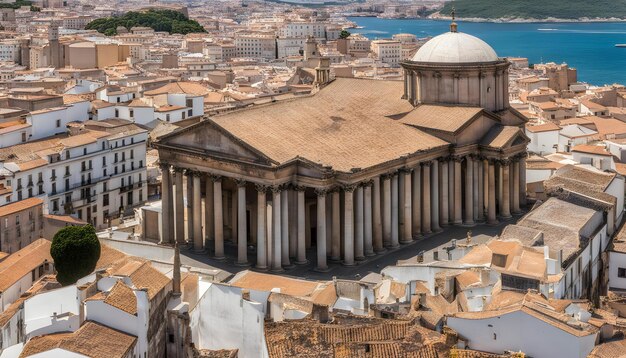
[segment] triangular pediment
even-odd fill
[[[493,127],[481,141],[481,145],[498,149],[504,149],[514,147],[520,145],[526,145],[531,141],[520,128],[516,126],[503,126],[499,125]]]
[[[265,164],[270,165],[273,161],[262,153],[235,137],[212,121],[208,119],[199,123],[172,133],[160,138],[159,144],[181,150],[186,150],[192,152],[199,152],[208,156],[228,159],[245,162]]]

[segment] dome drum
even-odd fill
[[[494,112],[508,108],[508,61],[501,59],[489,45],[477,38],[463,33],[449,32],[432,39],[422,46],[411,60],[405,61],[401,64],[404,69],[405,89],[404,97],[414,105],[423,104],[444,104],[474,106],[481,107]]]

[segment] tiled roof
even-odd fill
[[[425,128],[438,130],[446,132],[455,133],[464,126],[483,113],[483,109],[479,107],[445,106],[441,105],[421,105],[406,114],[397,116],[400,120],[403,123],[421,128]]]
[[[53,262],[50,252],[51,242],[44,239],[38,239],[25,247],[9,256],[0,263],[0,293],[9,288],[19,280],[45,262]]]
[[[281,293],[287,295],[306,299],[317,303],[330,305],[336,301],[337,295],[333,284],[327,283],[297,279],[288,277],[261,273],[250,271],[245,271],[236,275],[229,283],[233,286],[242,288],[268,292],[275,288],[279,288]]]
[[[349,79],[337,79],[314,95],[299,99],[287,100],[215,116],[212,120],[224,130],[278,163],[284,163],[298,157],[326,166],[331,166],[336,170],[348,172],[355,168],[366,168],[393,160],[425,150],[448,146],[448,143],[425,132],[392,119],[393,115],[410,112],[414,108],[402,98],[402,86],[400,82],[388,81]],[[185,134],[185,130],[162,139],[166,143],[175,136]],[[212,121],[202,121],[197,126],[209,125]],[[198,129],[193,126],[186,129],[190,131]]]
[[[107,304],[119,309],[132,315],[137,315],[137,300],[134,291],[129,287],[122,282],[118,281],[109,292],[103,302]]]
[[[14,214],[31,208],[43,204],[43,200],[38,198],[30,198],[22,200],[2,206],[0,206],[0,218],[5,216]]]
[[[544,132],[549,131],[556,131],[560,130],[560,127],[555,124],[551,122],[545,124],[532,126],[529,125],[525,127],[529,132],[536,133]]]
[[[606,156],[613,156],[608,152],[604,146],[594,145],[586,145],[582,144],[573,147],[571,152],[578,152],[597,155]]]
[[[622,358],[626,357],[626,340],[621,338],[620,340],[604,343],[597,345],[591,352],[588,356],[588,358]]]
[[[195,95],[199,96],[203,96],[210,92],[212,89],[201,84],[192,82],[173,82],[153,90],[145,91],[144,94],[146,96],[151,96],[163,94],[179,94],[179,93]]]
[[[525,135],[519,127],[513,126],[505,126],[497,125],[492,127],[482,140],[480,144],[487,146],[500,149],[510,144],[518,136],[520,136],[526,140],[527,140]]]
[[[26,343],[20,357],[27,357],[57,348],[80,354],[93,358],[126,358],[136,344],[137,338],[92,321],[86,321],[76,332],[70,333],[59,333],[35,337]]]
[[[144,288],[147,289],[149,299],[151,300],[171,282],[171,279],[166,276],[155,268],[151,266],[150,262],[133,257],[129,257],[128,259],[121,261],[126,262],[120,267],[110,269],[110,274],[114,276],[125,276],[130,278],[135,288],[140,289]]]

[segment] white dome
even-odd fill
[[[458,32],[448,32],[435,37],[424,44],[417,52],[412,59],[412,61],[419,62],[442,63],[469,63],[492,62],[500,60],[492,47],[482,40],[474,36]]]

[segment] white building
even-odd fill
[[[584,358],[593,350],[599,330],[586,322],[590,315],[583,312],[573,302],[562,312],[556,310],[548,301],[537,295],[527,294],[522,302],[495,310],[480,312],[464,312],[456,313],[447,318],[447,325],[459,334],[459,338],[467,348],[480,351],[501,354],[508,351],[515,352],[522,352],[527,356],[539,358],[566,357],[573,357]]]
[[[525,133],[531,141],[528,145],[528,151],[541,155],[551,153],[555,153],[557,150],[557,144],[559,140],[559,135],[560,127],[553,123],[550,122],[542,125],[528,126],[525,127]]]
[[[319,40],[326,39],[326,24],[322,23],[312,22],[293,22],[291,23],[286,23],[279,31],[279,37],[286,38],[300,38],[305,39],[310,36]]]
[[[373,52],[377,59],[384,63],[392,65],[398,65],[402,59],[401,54],[402,50],[402,46],[400,41],[390,40],[375,40],[371,42],[371,51]]]
[[[64,134],[33,141],[6,148],[0,150],[0,164],[1,182],[11,190],[0,197],[0,206],[29,197],[41,197],[44,201],[44,212],[52,214],[70,214],[99,227],[105,227],[108,219],[131,213],[134,206],[140,205],[147,199],[147,189],[145,185],[147,177],[145,160],[147,131],[128,121],[118,119],[85,122],[84,127],[74,128],[73,134]]]
[[[272,34],[258,33],[237,33],[235,36],[234,43],[236,50],[236,57],[246,57],[270,59],[276,59],[276,42],[275,38]]]

